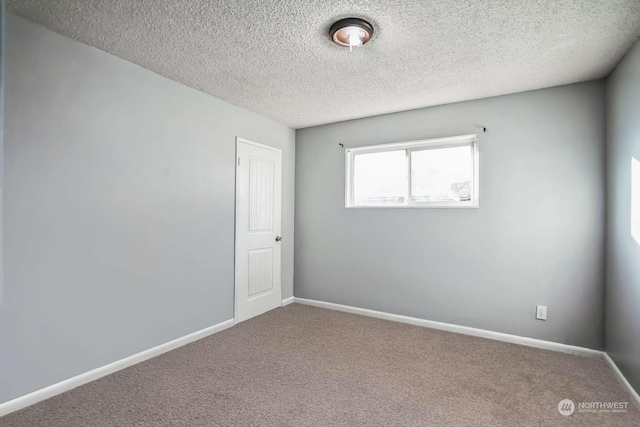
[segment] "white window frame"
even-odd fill
[[[345,207],[350,209],[405,208],[479,208],[479,139],[477,134],[402,142],[358,147],[346,149],[345,198]],[[445,201],[411,202],[411,152],[440,148],[446,148],[471,145],[472,153],[472,168],[471,201]],[[404,204],[375,206],[367,205],[354,205],[354,198],[353,177],[355,156],[359,154],[370,154],[398,150],[407,150],[407,174],[408,195]]]

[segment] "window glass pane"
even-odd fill
[[[471,201],[472,161],[472,152],[470,146],[457,147],[430,149],[411,152],[411,166],[412,170],[411,197],[411,202],[458,201]]]
[[[407,169],[406,150],[392,151],[355,155],[353,177],[354,205],[375,206],[394,205],[405,204],[407,196],[407,180],[408,176]]]

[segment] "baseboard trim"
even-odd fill
[[[184,336],[152,348],[65,380],[1,404],[0,405],[0,417],[47,399],[115,372],[152,358],[164,353],[221,331],[234,325],[234,318]]]
[[[606,362],[610,367],[622,385],[631,397],[636,406],[640,409],[640,396],[626,378],[609,355],[610,354],[605,353],[604,358]]]
[[[469,327],[400,315],[366,309],[315,300],[294,297],[295,302],[302,304],[335,310],[355,314],[419,326],[434,329],[457,333],[527,346],[532,347],[590,357],[597,357],[602,358],[604,354],[603,351],[536,339],[503,333]]]
[[[283,300],[282,301],[281,306],[283,307],[293,303],[294,301],[294,297],[290,297]]]

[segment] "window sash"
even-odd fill
[[[478,136],[474,134],[454,137],[386,144],[353,148],[346,150],[345,196],[345,207],[350,208],[427,208],[431,207],[454,208],[474,208],[479,206],[478,182],[479,176]],[[437,149],[461,147],[462,146],[469,146],[471,151],[471,181],[470,185],[471,201],[430,201],[416,202],[412,201],[412,175],[411,156],[413,152]],[[355,172],[354,165],[356,156],[362,154],[369,154],[405,150],[407,162],[407,195],[403,204],[387,205],[355,205],[354,176]]]

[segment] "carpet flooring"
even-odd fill
[[[534,426],[640,426],[640,413],[603,360],[559,353],[296,304],[292,304],[240,324],[234,327],[1,418],[0,426],[51,427],[124,426]],[[578,402],[597,402],[628,401],[626,413],[579,413]],[[561,399],[572,399],[576,405],[576,411],[567,417],[559,414],[557,407]]]

